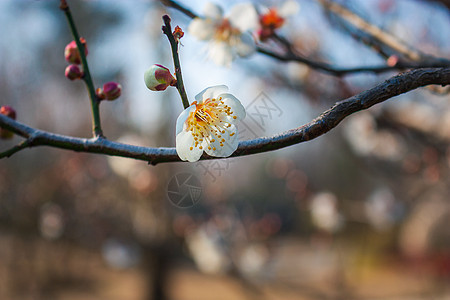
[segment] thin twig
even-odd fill
[[[346,117],[358,111],[367,109],[374,105],[385,101],[391,98],[423,86],[434,84],[445,86],[450,84],[450,68],[434,68],[432,69],[418,69],[397,75],[374,87],[359,94],[337,103],[331,108],[307,124],[276,135],[240,142],[237,150],[233,153],[233,157],[255,154],[271,151],[314,139],[328,132],[335,127]],[[0,127],[26,138],[33,137],[32,146],[48,146],[77,151],[95,153],[132,158],[146,161],[153,165],[164,162],[180,161],[175,148],[156,148],[142,147],[114,142],[99,138],[86,139],[67,136],[52,133],[32,128],[5,116],[0,114]],[[201,159],[219,159],[204,154]]]
[[[326,63],[310,60],[300,55],[289,52],[282,54],[274,52],[270,50],[265,47],[258,46],[257,51],[270,57],[277,59],[281,61],[295,61],[306,65],[314,69],[330,74],[334,75],[339,76],[356,73],[368,72],[372,73],[377,74],[390,71],[394,71],[410,69],[443,67],[450,66],[450,64],[440,63],[435,61],[427,63],[413,63],[399,62],[393,66],[383,65],[385,66],[365,66],[350,68],[338,68]]]
[[[172,21],[168,15],[164,15],[163,18],[164,24],[162,28],[163,33],[167,36],[171,46],[177,82],[176,86],[182,100],[185,109],[190,106],[189,102],[184,86],[181,69],[181,65],[179,59],[178,46],[179,42],[175,38],[173,35],[170,22]]]
[[[185,7],[181,5],[175,1],[171,0],[160,0],[160,2],[164,5],[168,7],[171,7],[183,13],[187,16],[191,18],[195,18],[199,16],[193,12]]]
[[[100,99],[96,96],[94,83],[93,82],[89,69],[85,53],[85,47],[81,41],[74,21],[69,7],[65,0],[61,0],[60,8],[64,13],[68,22],[69,27],[73,37],[77,45],[80,55],[84,74],[83,79],[87,87],[88,92],[91,104],[92,115],[93,125],[93,133],[94,137],[103,137],[103,134],[101,126],[100,113],[99,109]]]
[[[26,139],[13,147],[5,151],[0,153],[0,159],[5,157],[9,157],[16,153],[26,148],[30,147],[30,139]]]

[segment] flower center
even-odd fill
[[[225,104],[221,97],[217,99],[213,98],[206,99],[203,103],[198,103],[195,101],[191,104],[196,105],[195,111],[191,112],[186,121],[187,126],[186,130],[191,132],[194,138],[194,142],[190,150],[193,150],[194,147],[199,147],[199,149],[203,149],[202,145],[204,141],[206,142],[208,149],[212,149],[210,144],[215,142],[217,137],[220,146],[224,147],[225,138],[222,136],[232,125],[229,120],[229,116],[233,119],[237,118],[229,106]],[[233,132],[228,135],[232,137],[235,133]],[[213,146],[213,150],[217,150]]]
[[[260,22],[263,27],[273,29],[273,30],[281,27],[284,23],[284,18],[280,17],[276,9],[272,8],[265,14],[260,17]]]
[[[221,23],[217,26],[215,34],[215,39],[229,43],[233,36],[237,36],[241,33],[240,30],[232,26],[228,19],[224,18]]]

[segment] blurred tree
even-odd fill
[[[228,71],[204,61],[197,48],[202,44],[190,38],[188,21],[202,16],[201,3],[160,1],[173,9],[173,28],[178,22],[185,32],[179,52],[188,94],[194,87],[227,82],[246,106],[247,118],[238,125],[240,135],[251,140],[241,142],[233,157],[266,152],[262,155],[213,161],[205,154],[197,164],[158,164],[180,160],[174,148],[154,148],[159,145],[174,145],[175,118],[182,109],[173,90],[149,97],[142,79],[145,69],[154,62],[171,66],[170,44],[160,31],[161,16],[167,13],[159,2],[124,3],[105,1],[69,1],[77,30],[88,42],[92,81],[86,80],[94,116],[101,117],[103,131],[94,129],[93,138],[82,138],[90,129],[89,104],[80,82],[70,82],[62,75],[67,64],[63,59],[64,46],[70,42],[69,31],[55,2],[6,2],[2,4],[0,54],[2,104],[14,106],[19,122],[0,114],[0,126],[17,134],[13,140],[2,141],[2,156],[0,175],[0,263],[1,299],[64,299],[71,293],[81,299],[187,299],[208,291],[207,280],[234,281],[242,284],[221,294],[213,287],[212,297],[270,298],[292,294],[295,299],[374,297],[378,291],[372,292],[361,273],[381,269],[373,281],[382,279],[386,261],[395,260],[388,268],[396,275],[414,267],[431,279],[404,290],[386,287],[384,296],[414,292],[448,296],[445,280],[449,275],[450,242],[445,220],[449,213],[450,146],[448,86],[450,76],[448,56],[448,11],[434,1],[397,1],[337,2],[323,0],[311,3],[301,0],[301,16],[292,16],[265,41],[257,40],[253,57],[237,59]],[[193,208],[181,209],[167,201],[168,183],[182,171],[200,177],[202,198]],[[94,88],[109,81],[122,82],[122,96],[115,102],[99,101]],[[317,138],[335,127],[333,133],[299,147],[273,152],[278,149]],[[195,277],[191,270],[193,265],[206,274],[226,274],[230,277]],[[397,276],[388,285],[400,286],[412,278]],[[367,108],[425,85],[426,87],[375,107]],[[287,129],[320,115],[315,120],[293,130]],[[444,279],[444,285],[435,284],[434,278]],[[94,157],[82,152],[107,154]],[[74,150],[63,152],[52,147]],[[259,14],[268,9],[260,5]],[[142,160],[158,166],[148,167]],[[276,2],[265,1],[267,8]]]

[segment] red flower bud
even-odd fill
[[[76,64],[80,64],[81,62],[81,57],[75,41],[73,41],[66,45],[64,53],[65,59],[70,63]],[[80,37],[80,41],[83,45],[85,50],[85,54],[87,57],[88,53],[87,44],[85,39]]]
[[[16,119],[16,113],[14,109],[10,106],[2,106],[0,109],[0,114],[4,115],[14,120]],[[14,136],[13,132],[0,128],[0,138],[3,139],[10,139]]]
[[[117,99],[121,94],[121,90],[122,88],[120,84],[115,82],[108,82],[103,85],[103,94],[106,100],[112,100],[110,101]]]
[[[393,67],[399,62],[399,57],[396,55],[391,55],[387,60],[387,65]]]
[[[67,66],[65,70],[65,75],[68,79],[73,80],[80,79],[83,75],[83,73],[80,69],[78,65],[72,64],[68,66]]]

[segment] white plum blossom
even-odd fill
[[[195,97],[195,101],[181,113],[177,120],[176,127],[176,150],[178,155],[182,160],[193,162],[199,160],[204,151],[210,156],[221,157],[228,157],[238,148],[238,135],[235,123],[239,120],[245,118],[246,113],[244,108],[238,99],[228,92],[228,87],[224,85],[209,87],[205,89]]]
[[[241,57],[246,57],[254,53],[256,49],[255,42],[252,36],[248,31],[253,30],[258,22],[258,15],[252,3],[241,3],[236,5],[231,8],[229,13],[224,17],[222,7],[212,3],[207,3],[204,12],[204,17],[200,18],[194,18],[191,22],[188,28],[188,32],[200,40],[210,41],[208,56],[217,64],[229,67],[237,55]]]

